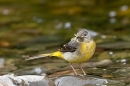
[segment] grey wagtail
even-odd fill
[[[71,67],[72,67],[73,71],[74,71],[75,75],[78,75],[76,71],[72,65],[72,63],[78,63],[84,75],[86,75],[86,74],[81,65],[81,63],[82,63],[90,59],[94,53],[96,45],[96,44],[92,39],[90,36],[90,35],[87,30],[83,30],[85,29],[81,30],[76,34],[75,33],[75,37],[73,38],[67,43],[61,47],[58,51],[51,53],[46,54],[42,54],[35,56],[27,58],[27,60],[36,59],[36,58],[49,57],[55,56],[56,57],[61,58],[69,62]]]

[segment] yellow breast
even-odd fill
[[[90,59],[94,53],[96,45],[94,41],[93,40],[89,42],[83,42],[81,43],[79,48],[81,55],[81,60],[80,58],[79,62],[84,62]]]
[[[80,43],[80,44],[78,48],[75,52],[71,53],[73,52],[69,52],[63,53],[63,58],[69,62],[74,63],[81,63],[86,61],[89,60],[92,56],[95,50],[96,45],[94,41],[89,41],[91,42],[84,42]]]

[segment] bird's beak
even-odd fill
[[[80,39],[84,38],[84,36],[78,36],[75,38]]]
[[[79,36],[77,37],[76,37],[78,41],[83,41],[84,36],[83,38],[83,36]]]

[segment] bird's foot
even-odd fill
[[[87,75],[85,74],[78,74],[74,76],[79,76],[84,77]]]

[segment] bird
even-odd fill
[[[70,41],[66,43],[60,48],[58,50],[51,53],[43,54],[41,54],[34,56],[26,58],[26,60],[30,60],[44,57],[57,57],[65,60],[69,63],[71,67],[74,72],[75,75],[79,75],[78,74],[72,64],[75,63],[79,64],[79,66],[83,73],[83,75],[86,75],[86,73],[82,67],[81,64],[89,60],[93,55],[95,51],[96,45],[95,41],[92,38],[89,32],[85,29],[82,29],[78,31],[76,35],[75,33],[73,39],[72,37]]]

